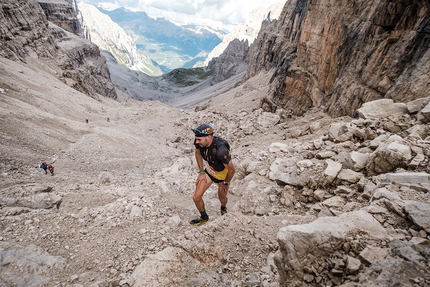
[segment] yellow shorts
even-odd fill
[[[209,176],[213,182],[218,183],[224,181],[227,176],[228,172],[228,170],[227,168],[223,168],[225,169],[221,171],[217,171],[211,167],[208,168],[210,169],[205,169],[206,172]]]

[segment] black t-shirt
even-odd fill
[[[224,164],[228,164],[231,160],[231,156],[228,142],[217,137],[214,137],[212,144],[208,147],[201,147],[194,142],[195,147],[199,150],[204,160],[208,162],[210,166],[214,168],[215,170],[220,171],[224,169]]]

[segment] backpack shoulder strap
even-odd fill
[[[217,148],[223,146],[223,145],[227,146],[228,150],[230,150],[230,145],[227,141],[222,138],[218,137],[214,137],[215,141],[215,145]]]

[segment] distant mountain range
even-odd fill
[[[203,66],[208,54],[221,42],[224,33],[220,31],[214,31],[208,27],[198,26],[180,26],[161,18],[155,19],[150,17],[144,12],[135,12],[122,8],[110,11],[80,2],[78,6],[82,15],[84,26],[90,32],[88,37],[102,49],[111,52],[118,62],[132,69],[141,71],[153,77],[170,71],[177,68],[190,68],[198,66]],[[146,63],[141,66],[135,62],[140,58]],[[119,55],[120,50],[125,52],[127,60],[123,61],[124,56]],[[119,33],[118,28],[124,32]]]
[[[268,8],[260,7],[250,13],[245,22],[239,25],[229,34],[214,30],[206,26],[187,25],[181,26],[161,18],[154,19],[144,12],[134,12],[124,8],[120,8],[110,11],[81,2],[78,5],[82,18],[83,27],[87,32],[87,37],[102,49],[111,53],[118,63],[136,71],[140,71],[151,76],[158,76],[179,68],[189,68],[207,66],[209,60],[220,55],[233,39],[247,40],[250,45],[257,36],[261,26],[262,21],[269,18],[273,19],[278,17],[282,9],[284,1],[279,1]]]
[[[136,42],[136,46],[138,50],[142,51],[159,64],[165,73],[175,68],[190,68],[195,66],[204,62],[209,52],[222,41],[223,32],[210,30],[209,28],[200,26],[180,26],[161,18],[154,19],[150,17],[144,12],[134,12],[121,8],[111,11],[104,10],[99,8],[101,12],[107,15],[115,22],[123,28],[127,33],[132,34]]]
[[[117,63],[126,67],[132,70],[139,71],[152,76],[162,75],[163,72],[157,63],[142,51],[137,50],[135,40],[129,35],[117,24],[108,16],[100,12],[95,6],[80,2],[78,5],[81,19],[80,20],[86,39],[87,38],[97,45],[101,50],[106,51],[113,55]]]

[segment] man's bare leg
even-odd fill
[[[221,184],[218,184],[218,195],[221,205],[221,215],[223,215],[227,213],[227,207],[226,207],[228,200],[227,193],[228,195],[228,188],[225,187],[223,183],[219,183]]]
[[[200,213],[200,217],[196,219],[191,220],[190,224],[195,225],[200,225],[208,222],[209,218],[205,210],[205,206],[204,202],[202,198],[204,193],[209,187],[212,183],[212,182],[207,174],[203,175],[205,176],[199,175],[197,180],[196,183],[196,188],[193,196],[193,200],[196,206]]]
[[[227,198],[228,190],[229,189],[224,188],[222,183],[218,184],[218,195],[221,205],[226,206],[228,201],[228,196]]]
[[[198,179],[200,178],[199,176],[196,182],[196,188],[193,196],[193,200],[197,209],[201,212],[205,211],[205,206],[204,202],[202,198],[204,194],[205,191],[209,188],[212,183],[212,181],[206,173],[204,179]]]

